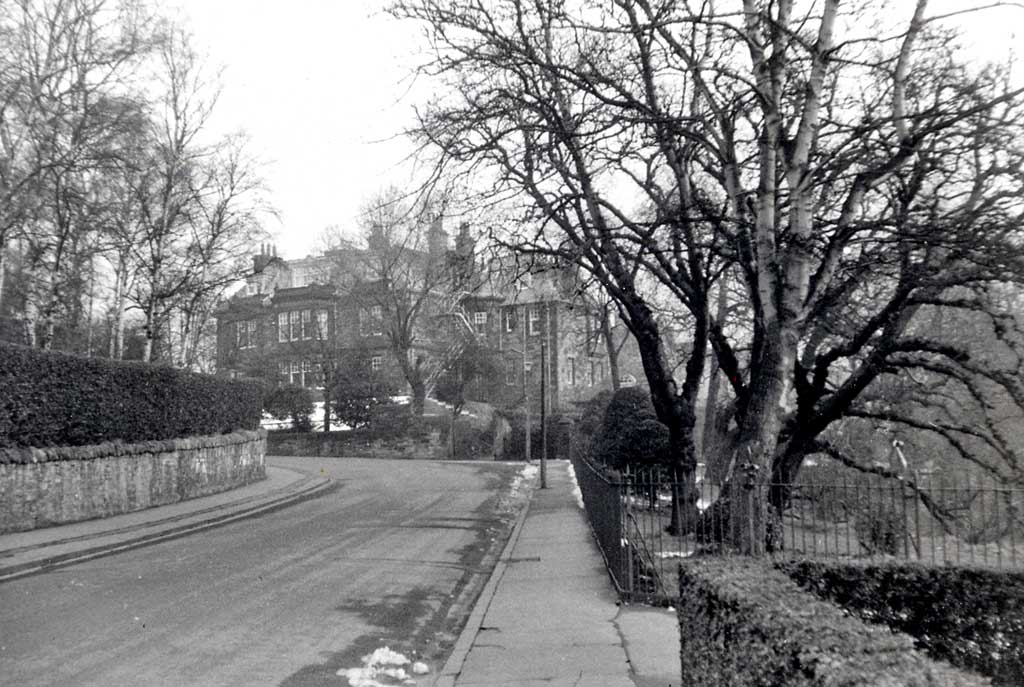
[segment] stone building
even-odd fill
[[[547,389],[550,411],[571,410],[571,403],[612,387],[607,352],[594,316],[574,293],[573,284],[563,270],[536,268],[525,276],[476,259],[466,226],[461,227],[454,251],[449,249],[445,232],[438,226],[432,229],[426,252],[410,251],[407,259],[413,267],[444,259],[446,278],[422,290],[423,303],[410,356],[426,361],[428,392],[446,364],[472,341],[493,355],[498,379],[476,379],[466,387],[466,397],[510,408],[529,403],[534,412],[540,409],[542,350],[547,354]],[[257,376],[321,391],[325,361],[344,353],[358,352],[367,374],[384,375],[398,389],[408,388],[385,331],[387,285],[373,273],[374,250],[350,246],[299,260],[283,260],[267,245],[254,259],[254,274],[241,291],[221,305],[216,314],[218,326],[217,372],[234,376]]]

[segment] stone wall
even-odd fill
[[[421,440],[404,437],[385,438],[370,436],[357,430],[332,432],[270,432],[267,449],[269,455],[284,456],[382,458],[392,459],[444,459],[448,457],[448,447],[436,430]]]
[[[0,533],[15,532],[130,512],[224,491],[265,478],[266,431],[236,431],[230,434],[128,444],[114,443],[74,447],[0,449]]]

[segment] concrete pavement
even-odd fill
[[[560,461],[548,465],[548,489],[536,489],[531,502],[522,514],[450,657],[434,683],[439,687],[503,686],[676,687],[681,686],[678,625],[672,610],[620,605],[585,516],[572,493],[574,487],[568,462]]]
[[[268,465],[266,480],[216,494],[116,516],[10,534],[0,535],[0,582],[153,543],[289,505],[321,493],[332,486],[328,478]]]

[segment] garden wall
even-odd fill
[[[0,448],[0,533],[15,532],[130,512],[224,491],[265,478],[266,432],[244,430],[227,434],[135,443],[106,443],[89,446],[40,448]]]
[[[448,447],[437,430],[424,437],[397,437],[385,438],[376,433],[353,430],[333,432],[305,432],[273,431],[268,434],[267,451],[269,455],[286,456],[385,458],[403,459],[445,459],[448,455]]]
[[[804,591],[768,562],[752,559],[707,557],[690,560],[680,567],[680,598],[678,603],[683,683],[697,687],[749,687],[766,685],[852,687],[974,687],[991,684],[987,678],[960,670],[915,651],[912,638],[877,625],[870,625],[845,614],[841,609]]]

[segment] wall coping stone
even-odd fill
[[[211,448],[246,443],[267,437],[267,431],[261,428],[256,430],[237,430],[226,434],[193,436],[174,439],[127,443],[120,441],[105,442],[98,444],[81,446],[27,447],[0,448],[0,464],[28,464],[100,459],[104,458],[145,453],[168,452],[182,450]]]

